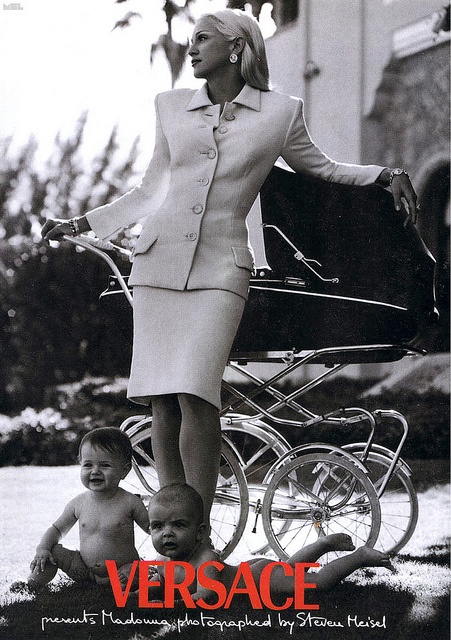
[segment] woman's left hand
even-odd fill
[[[403,208],[407,210],[407,218],[404,224],[406,225],[410,219],[415,225],[417,218],[417,214],[420,206],[417,203],[417,196],[409,177],[405,172],[394,175],[390,186],[393,197],[396,210],[400,212]]]

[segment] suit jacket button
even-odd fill
[[[235,118],[235,116],[231,114],[225,116],[225,120],[230,121],[234,120]]]
[[[208,185],[209,183],[209,179],[208,177],[204,177],[200,179],[197,181],[203,185]]]
[[[228,130],[229,129],[225,126],[223,125],[219,127],[219,130],[218,128],[219,133],[223,134],[227,132]]]
[[[203,209],[203,206],[200,204],[198,204],[192,207],[192,211],[196,214],[198,214],[202,213]]]
[[[209,149],[207,153],[207,157],[210,159],[214,159],[216,156],[216,150],[214,149]]]
[[[187,238],[191,241],[195,241],[197,238],[197,233],[193,232],[191,232],[187,234]]]

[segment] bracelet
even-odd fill
[[[77,218],[73,218],[68,220],[68,222],[72,235],[76,236],[80,234],[79,219]]]
[[[394,168],[396,169],[391,170],[389,177],[389,186],[391,186],[393,181],[394,177],[397,176],[404,174],[409,177],[409,174],[404,169],[398,168]]]

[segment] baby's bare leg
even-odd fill
[[[65,548],[60,544],[55,544],[52,548],[51,553],[55,564],[47,562],[42,572],[34,570],[28,578],[28,583],[30,587],[42,587],[53,579],[59,568],[75,581],[83,581],[92,579],[90,571],[84,562],[79,552]]]
[[[362,546],[348,555],[334,560],[315,573],[311,572],[306,573],[306,582],[315,583],[317,589],[325,591],[335,586],[354,571],[362,567],[379,566],[392,569],[390,557],[386,554],[366,546]],[[351,539],[345,534],[334,534],[319,539],[296,554],[290,557],[287,562],[294,567],[294,563],[314,562],[323,554],[332,551],[345,551],[354,549]],[[294,576],[287,576],[282,566],[275,566],[271,573],[271,595],[294,596]],[[267,559],[256,559],[251,564],[253,577],[258,584],[263,570],[271,561]]]
[[[48,561],[42,571],[35,569],[28,577],[27,581],[29,586],[35,588],[44,586],[50,582],[55,576],[58,570],[57,566]]]
[[[314,542],[302,548],[286,561],[291,565],[303,562],[316,562],[323,554],[335,551],[353,551],[355,547],[350,536],[342,533],[338,533],[320,537]]]
[[[391,570],[392,566],[388,555],[372,548],[366,546],[362,546],[352,553],[332,561],[317,572],[309,574],[309,581],[316,583],[316,589],[326,591],[332,588],[356,570],[360,568],[374,566],[386,567]]]
[[[284,568],[280,565],[273,567],[270,576],[270,591],[272,596],[280,595],[289,596],[293,596],[295,583],[294,580],[294,575],[286,575]],[[258,558],[250,561],[249,564],[251,568],[252,575],[257,585],[260,583],[261,575],[265,567],[274,562],[266,558]]]
[[[133,567],[133,563],[129,563],[118,568],[118,574],[120,581],[121,586],[124,590],[128,583],[131,571]],[[134,572],[133,580],[131,585],[131,589],[134,590],[138,589],[139,583],[139,572],[135,568],[135,574]]]

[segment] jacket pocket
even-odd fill
[[[238,267],[244,268],[252,272],[254,267],[253,261],[253,257],[251,251],[246,247],[232,247],[232,251],[234,255],[235,263]]]
[[[133,251],[133,255],[140,254],[147,252],[150,248],[156,241],[158,238],[158,233],[154,230],[149,230],[146,234],[146,230],[144,230],[141,235],[138,239],[135,246]]]

